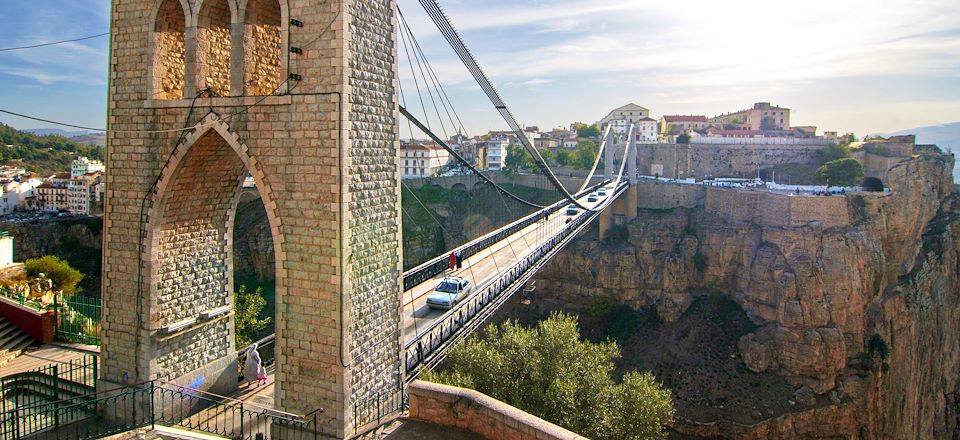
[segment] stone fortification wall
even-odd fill
[[[411,418],[445,426],[453,426],[475,432],[490,440],[563,440],[586,439],[580,435],[539,418],[479,392],[473,390],[420,381],[415,381],[409,385],[409,414]]]
[[[638,191],[638,209],[671,209],[680,207],[691,208],[703,205],[707,188],[701,185],[695,185],[661,182],[650,180],[640,180],[631,190]]]
[[[847,206],[847,196],[801,196],[777,194],[760,191],[752,191],[739,189],[707,188],[705,200],[705,211],[718,220],[731,223],[756,224],[767,226],[794,227],[804,226],[817,221],[824,228],[849,225],[851,221]]]
[[[757,172],[758,167],[766,167],[783,164],[817,164],[817,151],[824,147],[820,145],[716,145],[694,144],[662,144],[638,144],[638,169],[641,174],[653,175],[660,171],[660,176],[671,178],[698,178],[746,175],[751,176]]]

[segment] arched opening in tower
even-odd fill
[[[153,43],[153,85],[151,93],[153,99],[182,99],[184,94],[185,64],[185,16],[181,4],[178,0],[165,0],[158,11],[154,26]]]
[[[280,4],[278,0],[252,0],[248,3],[244,21],[244,95],[268,95],[276,93],[280,84],[282,71],[281,64],[282,44]]]
[[[251,171],[230,144],[216,130],[210,130],[194,142],[176,165],[167,182],[160,189],[160,199],[153,211],[149,230],[152,290],[151,324],[162,331],[188,321],[189,326],[163,337],[157,344],[156,373],[160,379],[173,379],[198,370],[215,361],[236,361],[236,353],[255,338],[257,333],[237,334],[235,326],[242,312],[238,307],[251,298],[237,298],[238,287],[234,282],[234,247],[237,207],[243,203],[263,205],[258,198],[251,200],[244,182]],[[274,248],[273,238],[268,227],[265,238],[272,253]],[[257,286],[251,286],[254,294]]]
[[[231,14],[229,6],[226,0],[206,0],[202,5],[198,19],[197,40],[197,59],[200,70],[200,80],[199,89],[209,88],[212,94],[219,96],[229,96],[231,92]]]

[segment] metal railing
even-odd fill
[[[474,255],[541,220],[546,216],[560,210],[569,203],[565,200],[561,200],[540,211],[535,212],[485,235],[471,241],[452,250],[451,252],[460,251],[462,260]],[[403,280],[403,286],[404,292],[442,273],[449,268],[449,253],[445,253],[430,260],[404,273]],[[592,191],[609,182],[605,181],[588,188],[575,195],[579,197]]]
[[[435,365],[441,361],[450,347],[474,331],[488,318],[540,268],[566,244],[570,241],[600,213],[588,211],[578,216],[543,242],[529,254],[501,272],[497,278],[488,281],[477,287],[477,292],[447,312],[439,319],[404,345],[404,362],[405,380],[409,382],[415,378],[422,367]],[[616,188],[608,199],[611,202],[627,188],[628,184],[624,182]]]
[[[153,428],[158,424],[177,427],[241,440],[268,439],[273,438],[299,440],[318,439],[317,411],[304,416],[298,416],[236,401],[226,401],[195,390],[158,384],[156,380],[131,386],[70,397],[65,399],[16,406],[0,413],[0,440],[41,439],[93,439],[147,427]]]
[[[7,417],[0,418],[0,439],[16,438],[15,433],[32,432],[59,425],[63,421],[69,421],[83,414],[76,411],[79,407],[71,406],[72,411],[61,413],[39,410],[52,402],[60,402],[94,393],[97,379],[97,356],[89,354],[76,362],[57,363],[41,367],[35,370],[9,375],[0,379],[0,415],[9,416],[19,409],[21,417],[15,422]],[[37,411],[24,411],[23,408],[32,408]]]
[[[95,345],[100,345],[100,333],[101,299],[79,295],[65,296],[61,293],[54,295],[54,306],[56,310],[56,339],[64,341]]]
[[[30,308],[40,312],[46,310],[47,308],[41,301],[34,299],[28,299],[26,294],[13,291],[7,288],[0,287],[0,296],[8,299],[16,303]]]
[[[408,407],[408,398],[405,387],[385,392],[378,392],[375,396],[355,402],[353,406],[353,419],[354,435],[362,434],[373,428],[380,426],[393,417],[397,416]]]

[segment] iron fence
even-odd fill
[[[408,405],[408,398],[405,386],[401,388],[377,393],[376,395],[369,398],[355,402],[353,406],[353,423],[355,435],[364,433],[372,429],[380,426],[393,417],[398,415],[407,409]]]
[[[41,312],[45,310],[46,306],[40,301],[36,299],[28,299],[25,293],[16,292],[7,288],[0,287],[0,296],[4,297],[19,304]]]
[[[96,385],[98,363],[96,355],[87,355],[78,360],[48,365],[30,371],[13,374],[0,378],[0,410],[5,413],[17,406],[24,407],[32,407],[43,403],[59,401],[63,399],[93,393]]]
[[[97,298],[78,295],[66,296],[59,292],[54,298],[54,306],[56,310],[56,339],[64,341],[95,345],[100,345],[100,333],[101,299]]]

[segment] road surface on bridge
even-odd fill
[[[426,304],[426,299],[436,286],[447,276],[458,276],[469,280],[475,288],[472,294],[478,292],[477,286],[481,286],[489,280],[496,278],[501,271],[511,266],[529,254],[543,241],[566,225],[567,220],[577,216],[590,215],[586,211],[578,209],[577,215],[567,215],[564,208],[552,214],[544,221],[537,222],[464,260],[462,269],[448,270],[404,292],[401,302],[401,323],[404,343],[409,342],[441,318],[448,311],[429,308]],[[595,202],[587,202],[588,193],[577,199],[580,203],[591,208],[595,208],[603,204],[613,193],[613,189],[606,189],[608,195]]]

